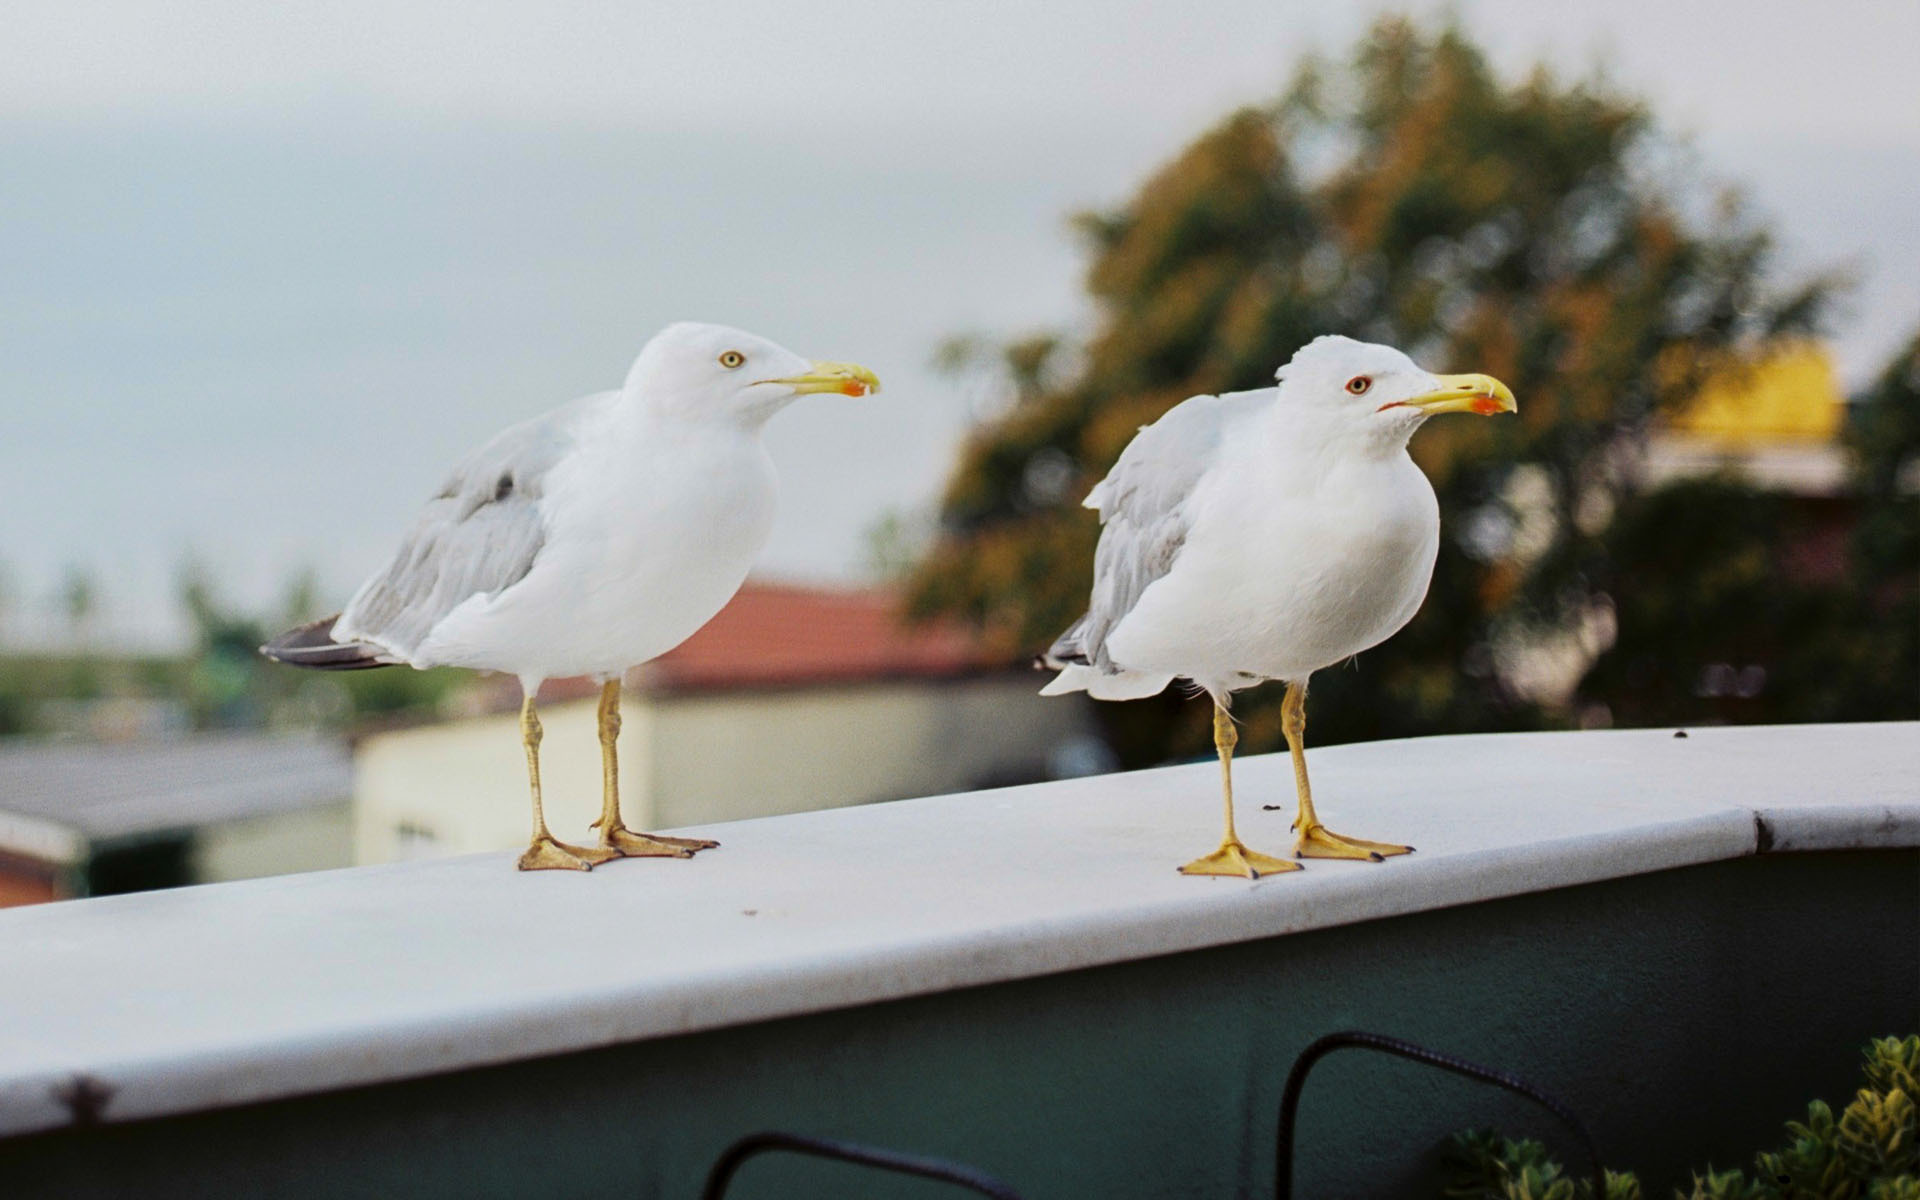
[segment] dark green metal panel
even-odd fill
[[[0,1141],[0,1196],[547,1197],[693,1198],[709,1161],[736,1135],[773,1126],[960,1159],[1005,1177],[1035,1199],[1270,1195],[1273,1124],[1286,1067],[1313,1037],[1344,1026],[1385,1031],[1517,1071],[1568,1100],[1588,1121],[1610,1163],[1640,1168],[1653,1196],[1695,1164],[1743,1164],[1813,1097],[1850,1096],[1859,1046],[1870,1035],[1920,1030],[1920,851],[1878,851],[1751,858],[1188,954],[433,1078],[169,1119]],[[1435,1143],[1449,1131],[1481,1123],[1553,1137],[1555,1130],[1512,1098],[1405,1064],[1337,1054],[1316,1073],[1304,1101],[1299,1156],[1303,1197],[1431,1195]],[[739,1197],[954,1196],[941,1184],[876,1180],[845,1167],[772,1157],[748,1165],[732,1193]]]

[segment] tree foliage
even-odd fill
[[[1627,501],[1609,525],[1599,554],[1589,542],[1567,547],[1579,573],[1611,596],[1619,635],[1582,681],[1580,692],[1632,724],[1696,721],[1830,721],[1920,717],[1920,502],[1908,481],[1920,457],[1920,337],[1914,338],[1855,406],[1845,440],[1851,453],[1852,486],[1840,495],[1815,499],[1768,494],[1729,477],[1688,481]]]
[[[1503,82],[1461,30],[1382,19],[1343,65],[1308,60],[1274,104],[1235,112],[1154,174],[1123,207],[1079,219],[1092,255],[1086,279],[1098,325],[1067,372],[1045,369],[1057,342],[1031,337],[1009,349],[1014,403],[970,439],[941,501],[941,533],[913,580],[913,612],[964,616],[1013,646],[1037,649],[1085,607],[1097,522],[1076,506],[1138,429],[1189,395],[1270,385],[1275,369],[1310,338],[1329,331],[1397,345],[1435,371],[1482,370],[1506,380],[1521,399],[1518,419],[1434,421],[1412,447],[1437,488],[1449,527],[1426,605],[1411,626],[1350,669],[1315,677],[1315,740],[1530,726],[1541,720],[1498,668],[1500,639],[1568,621],[1595,601],[1594,564],[1607,565],[1606,519],[1631,485],[1621,455],[1660,409],[1688,399],[1703,375],[1817,319],[1828,287],[1820,281],[1782,292],[1769,285],[1770,236],[1729,197],[1703,205],[1706,187],[1666,153],[1644,106],[1596,82],[1563,83],[1541,69],[1518,83]],[[1520,551],[1510,496],[1522,476],[1539,492],[1548,544]],[[1118,714],[1123,754],[1136,762],[1164,752],[1148,734],[1178,701],[1162,698],[1152,718]],[[1273,744],[1278,722],[1255,717],[1249,736]],[[1186,715],[1188,741],[1199,741],[1203,715]]]
[[[466,675],[453,669],[418,671],[404,667],[345,673],[320,673],[292,669],[264,658],[257,649],[275,631],[311,619],[321,611],[317,582],[309,571],[296,574],[289,582],[278,614],[266,616],[238,611],[225,604],[206,566],[190,558],[181,570],[179,599],[194,631],[194,644],[175,692],[186,704],[195,728],[297,728],[339,725],[413,710],[432,711]]]

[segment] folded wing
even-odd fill
[[[575,427],[585,405],[601,398],[591,397],[503,431],[457,467],[421,514],[386,567],[363,585],[337,619],[293,630],[263,647],[263,653],[293,665],[340,669],[412,661],[436,625],[458,606],[477,595],[498,595],[525,577],[536,562],[547,537],[541,507],[551,469],[575,446]]]
[[[1045,691],[1050,694],[1084,688],[1101,698],[1125,698],[1157,692],[1169,679],[1134,675],[1110,659],[1105,639],[1133,609],[1148,586],[1171,570],[1190,531],[1189,499],[1218,454],[1223,428],[1234,414],[1273,395],[1270,391],[1195,396],[1174,407],[1156,422],[1141,429],[1104,480],[1091,491],[1083,504],[1100,512],[1103,528],[1095,557],[1094,581],[1089,610],[1043,654],[1040,664],[1064,672]]]

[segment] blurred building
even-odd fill
[[[0,747],[0,906],[337,867],[349,863],[351,760],[345,743],[334,737],[218,733],[151,743],[103,744],[21,741]]]
[[[1759,490],[1787,496],[1799,520],[1790,543],[1781,547],[1783,559],[1799,577],[1834,583],[1847,571],[1849,540],[1860,517],[1860,504],[1852,489],[1850,454],[1842,438],[1850,409],[1828,351],[1816,342],[1792,342],[1753,366],[1723,373],[1709,380],[1691,405],[1674,415],[1650,438],[1643,483],[1651,487],[1694,475],[1727,474]]]
[[[624,811],[633,827],[659,829],[1010,784],[1108,768],[1111,761],[1082,698],[1041,698],[1041,678],[961,629],[904,627],[889,592],[821,589],[750,582],[719,615],[681,646],[628,676],[619,749]],[[363,735],[355,748],[354,853],[358,862],[524,847],[529,835],[529,804],[517,721],[518,685],[500,678],[475,693],[468,714],[436,723]],[[543,789],[549,822],[563,838],[580,839],[599,812],[601,788],[596,716],[599,687],[587,679],[549,681],[541,695]]]
[[[1756,363],[1731,367],[1709,377],[1687,407],[1662,418],[1648,436],[1634,485],[1646,491],[1700,476],[1726,476],[1759,490],[1789,496],[1800,520],[1792,543],[1781,547],[1782,558],[1806,578],[1831,582],[1846,572],[1848,539],[1859,516],[1858,502],[1850,493],[1850,459],[1842,437],[1849,410],[1828,350],[1816,341],[1789,342]],[[1543,633],[1532,631],[1508,637],[1496,652],[1502,673],[1522,695],[1551,707],[1564,705],[1597,657],[1614,642],[1615,630],[1611,609],[1597,609],[1569,628]],[[1520,558],[1548,545],[1549,500],[1547,479],[1536,471],[1519,473],[1506,497],[1518,520],[1506,542]],[[1736,679],[1753,665],[1718,664],[1715,676]]]
[[[1709,379],[1689,406],[1666,419],[1649,440],[1642,481],[1648,486],[1715,472],[1730,472],[1759,488],[1805,496],[1835,496],[1848,486],[1849,461],[1839,438],[1846,420],[1847,405],[1830,355],[1818,342],[1794,342],[1752,366],[1728,370]]]

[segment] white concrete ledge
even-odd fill
[[[1311,755],[1322,816],[1341,832],[1414,842],[1419,853],[1382,864],[1311,862],[1307,870],[1253,882],[1178,876],[1174,865],[1213,846],[1218,830],[1217,768],[1209,764],[736,823],[710,829],[725,845],[692,861],[619,861],[588,875],[515,873],[506,854],[286,877],[0,911],[0,1136],[54,1127],[82,1117],[127,1120],[377,1082],[1128,960],[1748,855],[1758,851],[1920,846],[1920,724],[1764,728],[1454,737],[1326,748]],[[1284,852],[1293,801],[1284,756],[1240,762],[1241,834],[1254,847]]]

